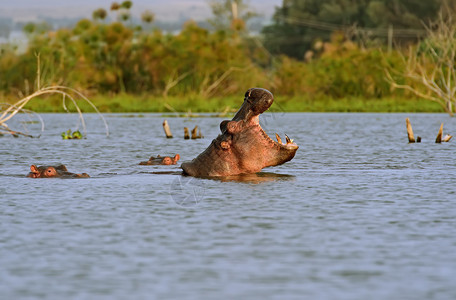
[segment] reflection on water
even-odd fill
[[[282,180],[292,180],[296,177],[293,175],[283,174],[267,172],[258,172],[260,173],[248,174],[243,174],[227,176],[201,177],[197,179],[206,179],[224,182],[229,182],[250,183],[257,184],[267,182]],[[140,174],[170,175],[179,175],[185,177],[179,181],[198,181],[196,180],[192,180],[191,177],[184,174],[183,171],[151,171],[147,172],[142,170]]]
[[[267,172],[261,172],[253,174],[244,174],[229,176],[215,177],[209,178],[214,180],[218,180],[222,182],[229,182],[250,183],[257,184],[267,182],[283,180],[294,180],[295,176],[294,175],[282,174]]]
[[[183,175],[183,172],[181,171],[152,171],[148,172],[144,171],[142,171],[138,173],[147,174],[164,175]]]
[[[46,129],[40,139],[0,137],[0,299],[304,299],[456,299],[454,280],[456,276],[456,246],[453,232],[456,225],[456,162],[454,158],[456,143],[434,144],[436,130],[443,121],[447,132],[455,132],[456,120],[443,114],[262,114],[265,130],[270,135],[288,133],[301,146],[293,160],[256,174],[207,179],[182,176],[179,166],[137,166],[138,161],[152,154],[179,153],[183,161],[194,159],[219,133],[219,125],[223,118],[168,118],[175,137],[167,140],[162,129],[163,116],[158,115],[106,115],[112,134],[106,138],[103,125],[95,114],[86,117],[88,131],[87,140],[62,140],[60,133],[74,125],[68,115],[44,114]],[[52,165],[62,163],[76,173],[86,172],[93,177],[84,180],[38,180],[25,178],[31,164]],[[408,144],[404,117],[412,118],[414,129],[424,138],[421,144]],[[197,125],[202,129],[206,138],[188,141],[183,138],[183,128]]]

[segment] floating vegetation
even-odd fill
[[[62,139],[66,140],[69,139],[82,139],[83,137],[83,136],[79,130],[77,130],[73,132],[72,133],[70,128],[68,131],[64,132],[61,133]]]

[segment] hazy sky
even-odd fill
[[[108,10],[112,2],[117,2],[121,4],[122,0],[76,0],[72,1],[66,0],[0,0],[0,16],[5,17],[10,17],[17,21],[30,20],[36,19],[40,16],[51,16],[55,18],[78,17],[91,17],[91,13],[96,9],[101,7]],[[210,11],[208,5],[208,0],[133,0],[132,14],[138,15],[143,11],[147,9],[155,13],[157,20],[170,20],[181,17],[197,19],[203,19],[210,15]],[[268,17],[273,13],[274,7],[282,5],[282,0],[249,0],[245,1],[257,12]]]

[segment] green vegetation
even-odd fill
[[[72,132],[70,128],[68,131],[64,132],[61,133],[62,139],[66,140],[71,139],[82,139],[83,137],[83,136],[79,130]]]
[[[312,112],[388,112],[392,113],[405,112],[442,112],[441,106],[435,103],[427,101],[423,101],[415,98],[394,98],[390,97],[369,99],[356,97],[346,97],[339,99],[331,99],[331,98],[314,101],[308,99],[303,101],[301,98],[293,98],[282,101],[279,100],[280,109],[287,112],[297,111]]]
[[[214,14],[214,30],[207,30],[189,20],[177,34],[167,33],[153,26],[155,15],[148,10],[141,15],[142,25],[133,23],[130,13],[133,2],[112,3],[109,11],[102,8],[95,10],[91,19],[82,19],[72,28],[52,29],[45,24],[29,24],[24,27],[29,39],[28,49],[20,54],[13,45],[0,45],[0,96],[12,103],[45,85],[68,86],[81,91],[103,112],[163,112],[182,111],[203,112],[228,111],[238,108],[245,90],[251,87],[263,87],[273,92],[280,108],[286,111],[378,111],[387,112],[410,111],[442,111],[442,106],[422,99],[411,91],[392,88],[385,75],[385,68],[403,68],[405,50],[388,48],[384,35],[377,40],[351,36],[346,28],[354,24],[384,29],[388,24],[408,29],[423,25],[417,21],[435,18],[440,5],[440,0],[417,2],[418,8],[413,15],[407,1],[397,1],[397,10],[391,10],[385,1],[364,1],[362,5],[349,0],[331,1],[283,1],[283,6],[277,9],[272,25],[265,28],[263,37],[249,35],[247,23],[254,15],[243,0],[212,0],[210,4]],[[52,96],[44,101],[33,101],[26,107],[34,111],[47,112],[61,111],[61,99]],[[304,27],[301,21],[311,16],[315,22],[337,21],[340,27],[315,29],[310,26]],[[92,108],[86,103],[77,103],[84,112]],[[399,78],[397,82],[415,85],[406,78]],[[387,19],[375,19],[382,11]],[[296,35],[309,39],[304,41],[297,40]],[[293,22],[283,16],[301,20]],[[355,9],[347,12],[343,7]],[[411,43],[408,35],[405,42]],[[40,59],[37,66],[37,55]]]
[[[372,98],[355,97],[312,99],[299,96],[285,96],[275,95],[275,104],[269,111],[276,112],[396,112],[442,112],[441,106],[436,103],[409,97],[394,97]],[[98,95],[91,98],[92,103],[99,108],[100,112],[109,112],[113,113],[124,112],[134,112],[138,113],[143,112],[186,112],[191,111],[192,113],[205,112],[235,112],[239,107],[243,99],[241,95],[209,99],[169,97],[167,98],[136,95],[121,94],[113,97]],[[45,101],[38,101],[32,102],[27,106],[31,110],[41,112],[66,112],[61,106],[61,98],[56,98]],[[78,102],[78,105],[82,111],[91,111],[90,105],[83,102]],[[73,106],[68,105],[71,111]]]
[[[91,102],[102,112],[185,112],[189,111],[196,112],[211,112],[230,111],[239,107],[242,101],[242,95],[207,99],[192,97],[180,98],[175,96],[164,98],[160,96],[120,94],[114,96],[95,95],[91,98]],[[29,103],[27,107],[31,110],[43,112],[63,112],[65,111],[61,104],[62,100],[58,97],[51,97],[43,101],[36,101]],[[92,108],[89,103],[78,101],[79,108],[83,111],[90,112]],[[69,111],[73,111],[73,107],[71,103],[67,104]]]
[[[273,18],[273,24],[265,27],[262,32],[266,35],[265,42],[266,46],[273,54],[284,54],[302,60],[306,51],[311,50],[313,45],[316,41],[329,41],[332,31],[343,31],[351,37],[351,39],[363,43],[367,37],[369,42],[376,41],[385,43],[389,28],[393,29],[392,34],[395,43],[400,43],[412,40],[424,33],[423,23],[427,23],[435,18],[442,4],[441,0],[414,1],[406,0],[366,0],[362,1],[356,0],[340,0],[332,1],[310,0],[283,0],[283,6],[277,8]]]

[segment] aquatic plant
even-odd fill
[[[70,129],[65,132],[63,132],[61,133],[62,139],[66,140],[71,139],[82,139],[83,137],[83,136],[79,130],[73,131],[72,133],[71,129]]]

